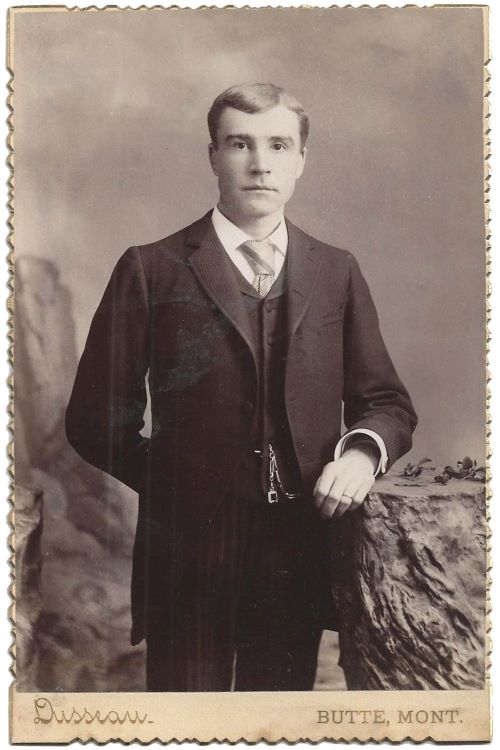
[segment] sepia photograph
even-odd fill
[[[486,354],[486,293],[485,158],[488,17],[486,5],[417,7],[70,9],[60,6],[10,8],[8,22],[13,309],[14,485],[12,503],[15,651],[11,697],[12,741],[124,740],[390,739],[485,740],[489,738]],[[202,706],[216,707],[205,716],[191,717]],[[277,714],[258,716],[269,703]]]

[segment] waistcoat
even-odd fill
[[[243,498],[267,503],[267,493],[269,489],[269,442],[275,451],[280,479],[286,492],[300,492],[300,474],[290,432],[285,403],[284,378],[288,344],[287,330],[286,279],[286,262],[266,297],[262,298],[232,263],[252,329],[259,375],[258,393],[253,415],[250,440],[242,445],[238,470],[235,475],[238,484],[233,489],[236,494]],[[292,504],[298,500],[286,500]]]

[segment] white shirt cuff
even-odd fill
[[[334,454],[334,461],[344,454],[344,446],[348,438],[356,434],[365,434],[374,440],[380,451],[380,458],[379,463],[375,472],[375,477],[380,473],[385,473],[387,469],[388,456],[385,443],[381,437],[375,432],[369,429],[359,428],[344,434],[336,446]]]

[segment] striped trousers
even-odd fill
[[[228,495],[221,504],[201,544],[193,551],[169,609],[166,622],[147,637],[147,689],[151,691],[311,690],[314,683],[319,643],[330,603],[330,593],[325,563],[326,526],[311,505],[297,501],[270,505],[265,502],[251,502]]]

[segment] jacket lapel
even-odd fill
[[[231,262],[217,236],[210,219],[211,211],[201,219],[191,226],[186,244],[194,249],[187,261],[191,267],[199,282],[209,296],[230,321],[248,345],[256,362],[255,344],[249,318],[243,303],[242,297]]]
[[[311,239],[304,233],[287,220],[288,240],[288,267],[287,271],[288,277],[288,332],[290,336],[294,334],[303,318],[312,298],[316,281],[318,276],[319,266]]]
[[[239,287],[229,259],[215,232],[208,212],[205,216],[190,227],[186,244],[192,251],[187,260],[198,280],[208,295],[231,322],[247,344],[253,356],[255,367],[257,360],[252,330]],[[288,235],[287,288],[288,324],[288,335],[293,335],[303,318],[312,299],[319,268],[311,238],[286,219]]]

